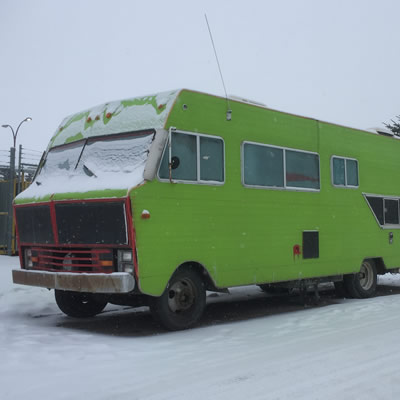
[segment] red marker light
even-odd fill
[[[142,219],[150,219],[150,212],[147,210],[143,210],[141,216]]]

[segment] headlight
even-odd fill
[[[130,250],[118,250],[118,271],[120,272],[124,272],[133,273],[134,271],[133,258],[132,251]]]
[[[125,262],[132,262],[132,252],[130,251],[122,251],[122,261]]]
[[[27,269],[31,269],[33,268],[32,251],[31,249],[26,249],[25,252],[25,268]]]

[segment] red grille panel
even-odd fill
[[[33,263],[33,270],[42,270],[56,272],[96,273],[110,273],[114,272],[114,268],[113,253],[111,249],[66,249],[42,248],[35,247],[31,248],[32,254],[31,258]]]

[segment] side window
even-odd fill
[[[197,153],[196,136],[182,134],[180,133],[176,133],[172,135],[172,151],[171,156],[172,168],[172,178],[178,180],[186,180],[195,181],[197,178]]]
[[[244,185],[260,187],[298,189],[306,189],[319,190],[320,186],[319,167],[319,158],[318,154],[303,151],[274,147],[261,144],[245,142],[243,145],[243,153],[242,166],[243,168],[242,177]]]
[[[381,197],[367,196],[366,199],[369,205],[380,225],[384,225],[384,213],[383,198]]]
[[[357,160],[354,160],[346,159],[346,182],[347,186],[358,186],[358,164]]]
[[[247,143],[244,143],[243,153],[244,161],[244,183],[248,185],[274,187],[284,187],[284,177],[283,154],[283,150],[281,149]]]
[[[385,198],[384,196],[370,195],[366,195],[365,197],[379,225],[383,227],[387,225],[390,228],[400,228],[399,206],[400,198]]]
[[[199,136],[200,144],[200,181],[211,181],[224,182],[224,153],[223,140],[214,138],[203,136]]]
[[[334,157],[332,160],[333,178],[333,184],[336,185],[345,186],[346,182],[345,175],[345,160],[343,159]]]
[[[331,165],[332,171],[332,182],[334,186],[353,187],[359,187],[358,174],[358,161],[354,159],[350,159],[342,157],[333,156]]]
[[[171,178],[177,181],[200,182],[224,182],[224,144],[222,139],[209,136],[183,133],[181,132],[173,132],[171,136]],[[169,148],[167,143],[163,156],[158,173],[160,179],[170,179],[169,154]]]
[[[320,188],[319,169],[319,156],[316,154],[307,153],[289,150],[286,150],[286,185],[290,187],[318,189]]]
[[[384,218],[385,224],[399,224],[399,204],[398,200],[390,199],[384,199]]]

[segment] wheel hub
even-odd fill
[[[363,263],[359,274],[359,279],[360,285],[364,290],[368,290],[372,287],[373,283],[373,273],[372,269],[368,263]]]
[[[177,313],[188,310],[194,303],[195,295],[194,286],[190,281],[185,279],[174,283],[169,290],[168,297],[168,305],[171,310],[172,311]]]

